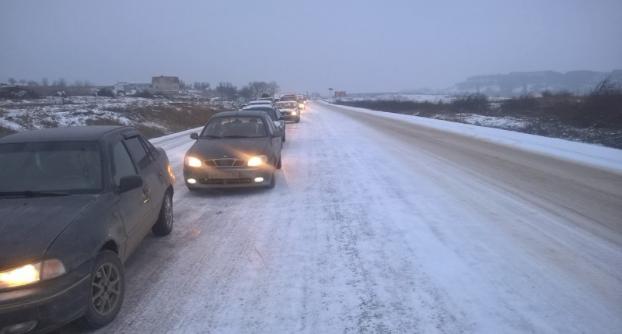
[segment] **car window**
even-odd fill
[[[141,170],[147,167],[150,163],[150,159],[144,146],[140,141],[139,137],[132,137],[124,141],[130,154],[133,159]]]
[[[276,133],[276,129],[274,123],[270,120],[267,121],[266,126],[268,130],[269,135],[272,136]]]
[[[114,145],[113,150],[113,172],[115,185],[119,186],[121,177],[136,175],[137,173],[136,169],[130,157],[126,148],[120,140]]]
[[[102,189],[102,178],[101,157],[98,143],[92,142],[35,142],[31,143],[0,144],[0,192],[39,191],[58,191],[72,193],[86,193],[97,192]]]
[[[259,117],[217,117],[210,120],[201,135],[202,137],[221,138],[255,138],[267,136],[266,128],[263,119]]]

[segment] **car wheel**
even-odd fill
[[[108,250],[100,252],[96,259],[94,267],[91,275],[88,307],[82,321],[83,325],[88,328],[93,329],[99,328],[108,324],[115,318],[119,311],[123,302],[125,286],[123,266],[117,254]]]
[[[158,236],[164,236],[169,235],[173,228],[173,219],[174,221],[173,212],[173,208],[172,195],[170,191],[168,191],[165,196],[162,204],[158,219],[155,224],[152,228],[153,233]]]
[[[276,180],[275,182],[276,177],[275,173],[272,173],[271,180],[268,186],[266,187],[270,189],[271,189],[275,187],[275,184]]]
[[[300,122],[300,117],[296,118],[295,122],[298,123]]]
[[[280,156],[276,165],[277,170],[278,169],[281,169],[282,165],[282,157]]]
[[[284,142],[286,142],[286,137],[287,136],[283,135],[282,140]]]

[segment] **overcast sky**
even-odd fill
[[[283,90],[325,91],[329,86],[354,92],[392,91],[425,87],[445,88],[472,75],[541,70],[567,71],[581,69],[607,71],[622,67],[622,0],[559,0],[405,1],[327,0],[304,1],[286,0],[211,1],[203,0],[97,0],[0,0],[0,82],[9,78],[87,80],[94,83],[109,84],[119,81],[149,82],[152,75],[177,75],[186,82],[205,81],[215,84],[221,80],[240,85],[252,80],[278,81]]]

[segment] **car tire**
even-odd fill
[[[281,169],[282,167],[282,156],[280,156],[278,160],[276,165],[276,169]]]
[[[157,236],[165,236],[171,233],[173,226],[174,217],[173,214],[173,208],[172,193],[169,191],[167,191],[164,198],[158,218],[158,219],[152,228],[152,232]]]
[[[298,117],[297,119],[296,117],[295,123],[299,123],[300,121],[300,117]]]
[[[96,329],[105,326],[114,320],[121,308],[123,301],[125,289],[124,270],[123,266],[118,256],[115,252],[108,250],[104,250],[96,257],[90,279],[88,298],[88,303],[85,315],[81,319],[82,326],[89,329]]]
[[[276,177],[275,173],[272,173],[270,182],[267,186],[268,189],[271,189],[275,187]]]

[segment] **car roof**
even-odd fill
[[[214,115],[213,118],[220,117],[266,117],[266,115],[265,111],[259,110],[239,110],[235,111],[232,111],[220,112]]]
[[[243,107],[242,110],[249,110],[272,109],[274,110],[275,108],[271,105],[250,105]]]
[[[273,102],[270,100],[255,100],[248,102],[248,104],[270,104]]]
[[[42,142],[51,141],[94,141],[98,140],[108,133],[125,129],[130,130],[134,128],[123,126],[78,126],[74,127],[62,127],[23,131],[0,138],[0,143]]]

